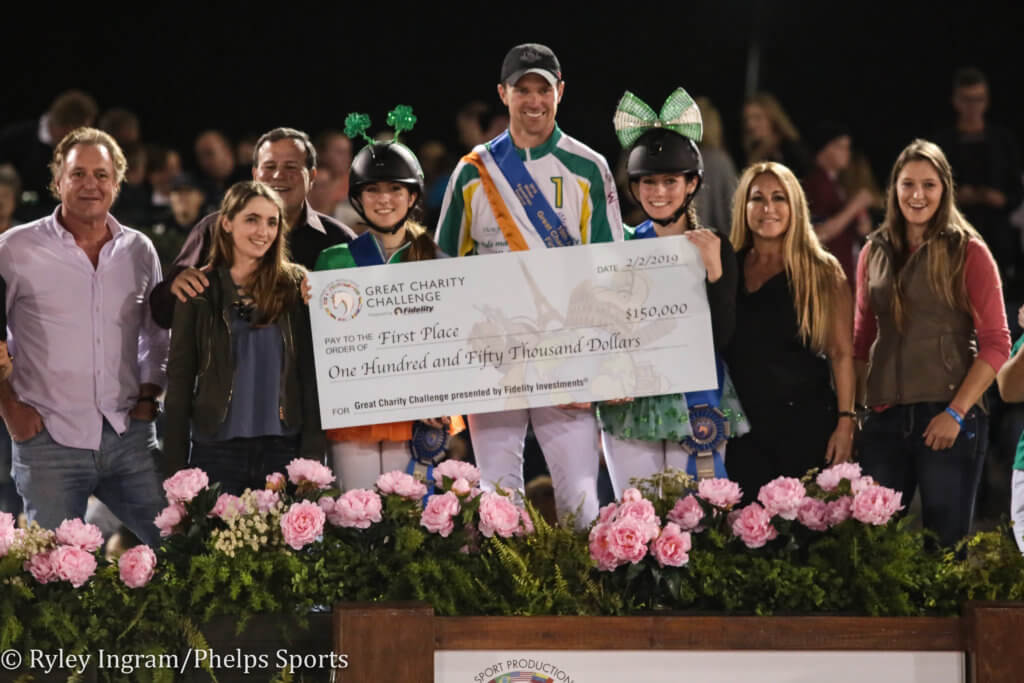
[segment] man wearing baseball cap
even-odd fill
[[[560,62],[550,47],[528,42],[510,49],[502,64],[498,94],[509,113],[509,129],[466,155],[455,169],[447,187],[435,239],[443,251],[451,255],[485,254],[623,240],[623,227],[613,176],[603,156],[560,130],[554,119],[565,88]],[[470,415],[469,424],[475,454],[484,485],[523,491],[523,448],[527,427],[531,423],[550,470],[560,517],[576,512],[578,526],[585,527],[598,513],[596,482],[599,467],[597,429],[591,407],[570,405]],[[516,193],[512,187],[525,186],[529,191]]]

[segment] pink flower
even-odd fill
[[[865,475],[855,480],[851,481],[851,494],[855,495],[868,488],[876,485],[875,481],[871,476]]]
[[[711,479],[702,479],[698,485],[698,495],[714,506],[727,509],[739,504],[742,499],[742,490],[736,482],[723,478],[713,478]]]
[[[652,503],[645,499],[623,502],[618,509],[616,517],[618,521],[629,519],[634,520],[643,531],[645,543],[657,537],[660,531],[660,522]]]
[[[591,529],[589,537],[589,548],[591,557],[601,571],[612,571],[622,564],[611,548],[611,541],[612,523],[599,523]]]
[[[152,579],[157,562],[156,555],[150,547],[145,545],[138,545],[124,552],[119,559],[118,564],[120,578],[125,585],[131,588],[137,588],[145,586]]]
[[[628,502],[634,502],[638,501],[643,500],[643,496],[639,490],[635,488],[627,488],[623,493],[621,502],[625,503]]]
[[[67,581],[77,588],[82,586],[95,572],[97,565],[96,559],[93,554],[75,546],[61,545],[50,553],[50,562],[54,573],[57,578]]]
[[[479,529],[484,536],[489,538],[496,534],[507,539],[516,534],[520,528],[521,517],[520,510],[505,496],[492,492],[484,492],[481,497],[479,505],[479,512],[480,516]]]
[[[829,525],[829,508],[827,502],[811,497],[805,497],[798,509],[798,513],[797,518],[803,525],[812,530],[819,531],[824,531],[828,529]]]
[[[859,463],[845,462],[830,467],[824,470],[817,475],[816,482],[824,491],[834,491],[844,479],[854,481],[861,477],[862,473]]]
[[[529,535],[535,533],[535,528],[531,517],[528,511],[524,508],[520,508],[522,526],[519,535]]]
[[[617,506],[616,502],[611,502],[600,509],[598,519],[598,523],[607,523],[612,522],[616,518]]]
[[[322,464],[310,459],[298,458],[291,461],[286,467],[289,479],[294,485],[302,487],[305,483],[309,487],[321,490],[329,488],[334,481],[334,476],[330,469]]]
[[[364,489],[353,489],[341,495],[333,504],[333,509],[327,512],[328,519],[333,526],[364,529],[369,528],[371,524],[382,521],[382,498],[375,492]]]
[[[186,511],[184,505],[179,502],[170,504],[162,510],[154,520],[154,524],[160,531],[161,537],[167,537],[173,534],[176,527],[186,518]]]
[[[853,498],[849,496],[844,496],[828,503],[828,523],[831,528],[847,520],[851,515],[852,504]]]
[[[677,500],[672,510],[668,513],[667,518],[670,522],[677,524],[683,531],[689,531],[697,529],[704,516],[704,511],[696,497],[690,493],[684,498]]]
[[[279,492],[284,490],[286,484],[286,480],[283,473],[279,472],[274,472],[266,476],[266,482],[265,489],[267,490]]]
[[[466,496],[472,492],[473,488],[468,479],[461,477],[452,482],[451,490],[458,495]]]
[[[317,504],[309,501],[302,501],[292,505],[285,514],[281,516],[280,524],[285,542],[295,550],[299,550],[311,543],[322,534],[325,520],[325,513]]]
[[[427,494],[427,487],[413,476],[396,470],[382,474],[376,482],[377,489],[383,494],[394,494],[404,498],[416,500],[421,498]]]
[[[732,524],[732,531],[737,536],[750,548],[758,548],[763,546],[769,541],[777,537],[777,532],[771,523],[771,516],[766,510],[756,503],[751,503],[739,511]]]
[[[887,524],[897,512],[904,508],[901,504],[902,493],[886,487],[876,485],[866,488],[855,495],[852,504],[852,516],[863,523],[881,526]]]
[[[45,584],[57,579],[54,566],[51,560],[52,550],[38,553],[26,560],[23,566],[25,570],[31,573],[38,583]]]
[[[279,502],[280,498],[277,490],[266,489],[254,491],[253,494],[257,507],[258,513],[266,515]]]
[[[433,469],[433,477],[436,483],[442,484],[445,476],[449,477],[452,481],[462,478],[470,482],[471,486],[480,483],[480,472],[478,468],[464,461],[454,460],[449,459],[442,462]]]
[[[651,552],[661,567],[669,566],[678,567],[685,565],[689,559],[688,553],[692,546],[690,534],[681,530],[675,523],[669,522],[662,530],[660,535],[652,545]]]
[[[641,561],[646,555],[648,551],[647,542],[647,531],[636,519],[621,519],[611,525],[611,530],[609,540],[609,548],[618,560],[635,564]]]
[[[440,534],[443,538],[449,536],[454,529],[453,517],[458,514],[461,508],[458,497],[450,491],[443,494],[435,494],[430,496],[421,516],[421,525],[431,532]]]
[[[244,514],[247,510],[245,505],[240,497],[227,493],[223,493],[218,498],[214,506],[208,516],[216,517],[225,520],[239,514]]]
[[[4,512],[0,512],[0,558],[5,556],[14,542],[16,538],[14,516],[10,513]]]
[[[169,503],[186,503],[190,501],[201,491],[209,485],[209,479],[205,472],[198,468],[192,468],[179,471],[162,483]]]
[[[94,552],[103,545],[103,536],[99,528],[91,524],[87,524],[78,518],[63,521],[56,531],[56,540],[60,544],[78,547],[90,553]]]
[[[787,520],[792,520],[796,518],[799,507],[806,495],[806,489],[798,479],[789,477],[779,477],[761,487],[757,498],[764,506],[765,511],[771,516],[777,515]]]

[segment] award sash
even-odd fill
[[[370,231],[367,231],[349,243],[349,251],[356,264],[361,267],[366,266],[383,265],[385,262],[376,241]]]

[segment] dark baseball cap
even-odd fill
[[[506,55],[503,61],[501,72],[501,84],[515,84],[525,75],[529,73],[535,73],[543,77],[553,86],[563,79],[559,62],[555,54],[549,47],[536,43],[525,43],[512,48]]]

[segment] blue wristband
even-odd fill
[[[953,418],[962,429],[963,426],[963,417],[955,410],[952,407],[948,406],[944,409],[946,413],[953,417]]]

